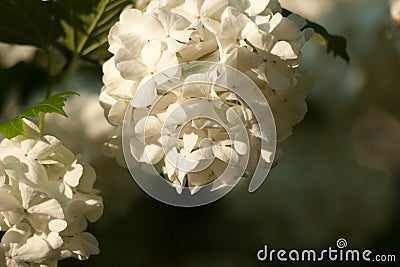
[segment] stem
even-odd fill
[[[44,113],[41,113],[38,128],[39,126],[40,137],[44,136],[43,135],[43,129],[44,125],[45,115]]]
[[[58,74],[53,76],[51,73],[52,65],[52,61],[51,56],[50,49],[46,50],[46,52],[48,59],[48,66],[47,73],[49,74],[50,78],[50,84],[47,90],[46,94],[45,99],[48,99],[51,95],[56,85],[62,82],[68,74],[70,71],[74,63],[78,57],[76,55],[74,56],[70,54],[64,53],[65,56],[67,61],[63,68]],[[45,113],[41,113],[38,128],[39,126],[40,137],[44,136],[43,135],[44,124],[45,118]]]
[[[44,136],[43,135],[44,123],[45,117],[45,113],[41,113],[40,116],[39,123],[38,128],[39,126],[40,137]],[[55,81],[54,83],[53,78],[51,82],[51,83],[47,90],[45,99],[49,98],[50,97],[52,92],[54,89]]]

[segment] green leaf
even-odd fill
[[[93,58],[105,58],[110,55],[107,50],[108,48],[107,39],[110,28],[118,21],[120,12],[128,5],[135,2],[131,0],[57,0],[57,4],[59,8],[59,15],[65,35],[65,45],[77,56],[87,56]]]
[[[55,11],[55,5],[51,2],[45,2],[38,0],[2,0],[0,11],[0,41],[2,42],[19,44],[32,45],[42,48],[46,48],[62,35],[62,30],[61,26],[57,21],[54,15]]]
[[[311,28],[314,30],[317,41],[325,47],[328,53],[333,53],[334,57],[339,56],[348,63],[350,62],[350,57],[347,51],[347,42],[345,38],[341,36],[335,35],[330,34],[324,27],[316,23],[306,20],[307,24],[304,28]],[[286,17],[293,13],[289,10],[283,9],[282,15]]]
[[[40,113],[48,114],[49,113],[56,113],[68,117],[63,108],[66,100],[66,96],[71,95],[79,95],[75,92],[68,91],[70,92],[65,92],[54,95],[39,103],[33,107],[25,111],[11,121],[7,123],[0,125],[0,134],[7,138],[12,138],[19,135],[25,135],[22,119],[27,118],[38,119]]]

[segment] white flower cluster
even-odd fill
[[[29,266],[57,266],[58,260],[74,257],[84,261],[91,255],[99,254],[98,242],[93,235],[85,231],[89,222],[96,222],[103,213],[103,202],[97,190],[93,188],[96,178],[95,170],[88,165],[82,165],[77,163],[78,158],[56,138],[52,136],[39,137],[39,132],[36,126],[28,120],[24,120],[24,126],[27,136],[18,136],[14,138],[2,140],[0,144],[0,231],[5,232],[0,242],[0,266],[24,267]]]
[[[267,100],[273,112],[276,123],[278,142],[286,139],[291,133],[293,127],[302,120],[307,110],[305,98],[312,84],[307,75],[297,69],[301,61],[301,48],[314,32],[310,28],[303,29],[306,25],[306,21],[298,15],[283,16],[281,7],[277,0],[262,1],[251,0],[155,0],[150,2],[144,11],[129,8],[123,11],[117,24],[112,27],[109,36],[110,51],[113,55],[103,66],[104,75],[103,79],[104,85],[101,92],[100,100],[109,122],[117,127],[112,139],[107,144],[110,155],[116,157],[121,150],[121,127],[126,109],[136,90],[155,74],[167,68],[181,63],[197,61],[211,61],[231,66],[244,73],[254,81]]]

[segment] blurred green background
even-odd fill
[[[128,172],[101,154],[101,145],[110,131],[96,99],[102,85],[100,67],[84,63],[78,64],[69,77],[57,90],[75,90],[81,93],[81,98],[75,97],[67,104],[70,120],[51,115],[45,131],[56,135],[76,153],[82,154],[82,158],[95,166],[98,176],[97,187],[102,190],[105,204],[105,212],[102,219],[89,227],[100,242],[101,254],[83,262],[68,260],[60,262],[60,267],[77,266],[170,266],[179,267],[216,266],[220,267],[280,265],[277,261],[270,263],[257,262],[256,253],[266,244],[272,249],[314,248],[318,250],[336,246],[336,239],[345,238],[349,248],[371,249],[375,254],[395,254],[400,262],[400,214],[398,205],[400,193],[400,27],[390,17],[388,0],[280,0],[283,6],[327,27],[331,33],[345,35],[352,61],[348,66],[343,60],[327,55],[323,48],[314,42],[305,45],[303,66],[315,81],[308,99],[309,111],[304,121],[294,129],[294,134],[282,144],[284,154],[261,188],[253,194],[247,193],[248,181],[244,180],[230,193],[220,201],[203,207],[187,209],[171,207],[154,200],[139,189]],[[1,122],[11,118],[24,107],[42,98],[47,78],[41,67],[41,58],[38,54],[14,65],[8,53],[0,52],[2,65],[0,72]]]

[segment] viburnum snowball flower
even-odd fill
[[[259,88],[269,103],[273,113],[277,129],[277,140],[282,141],[292,133],[292,128],[302,120],[307,110],[305,98],[311,86],[310,80],[304,71],[297,70],[302,60],[301,49],[314,32],[306,27],[306,20],[294,14],[284,18],[278,1],[234,0],[157,0],[149,2],[148,7],[142,10],[129,8],[123,11],[118,22],[111,29],[109,35],[110,52],[114,55],[103,65],[104,83],[100,96],[101,103],[109,122],[117,127],[121,127],[128,104],[139,87],[158,72],[181,63],[196,61],[209,61],[227,65],[233,67],[247,75]],[[137,147],[133,152],[137,158],[145,162],[156,163],[162,158],[160,148],[155,141],[145,147],[139,146],[140,142],[136,142]],[[183,174],[176,173],[168,164],[162,168],[170,180],[184,184]],[[192,146],[200,135],[204,138],[210,137],[211,132],[187,132],[193,139],[185,150],[190,156]],[[108,144],[113,155],[121,155],[117,151],[121,149],[120,139],[116,133]],[[151,119],[155,139],[161,131],[162,123],[157,116]],[[180,102],[173,99],[169,104],[173,105]],[[226,150],[226,146],[222,145],[219,149]],[[142,158],[146,153],[150,158]],[[177,99],[183,95],[176,95]],[[164,111],[168,112],[168,105]],[[226,102],[231,100],[221,99]]]
[[[103,212],[103,202],[101,197],[97,195],[99,191],[93,188],[97,176],[91,166],[78,164],[78,158],[70,151],[56,138],[52,136],[40,137],[38,128],[32,122],[24,119],[23,124],[27,135],[0,141],[0,231],[6,231],[0,243],[0,250],[5,251],[0,256],[1,260],[5,260],[7,266],[31,266],[35,264],[42,266],[56,266],[59,259],[70,257],[75,257],[82,260],[99,253],[97,240],[90,234],[85,232],[88,222],[95,222],[100,218]]]

